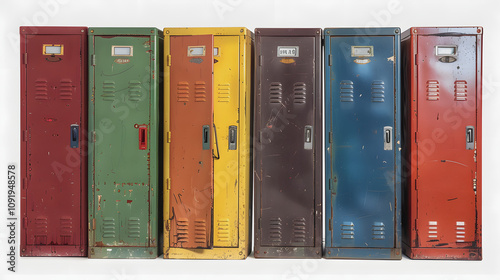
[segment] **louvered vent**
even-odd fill
[[[137,80],[132,80],[130,81],[129,82],[129,87],[128,85],[129,91],[129,99],[130,101],[135,102],[141,101],[142,95],[142,89],[141,82]]]
[[[427,93],[427,100],[431,101],[435,101],[439,100],[439,82],[436,80],[428,80],[427,83],[426,87]]]
[[[371,87],[371,101],[374,102],[383,103],[385,100],[385,85],[384,81],[376,80],[377,81],[373,81]]]
[[[71,243],[71,241],[73,234],[73,229],[72,218],[70,217],[63,217],[61,218],[60,219],[60,231],[61,245],[66,245]]]
[[[205,102],[206,100],[206,83],[203,81],[196,81],[195,84],[195,102]]]
[[[38,217],[36,218],[35,219],[35,244],[47,244],[48,224],[47,218],[45,217]]]
[[[461,243],[465,242],[466,225],[464,221],[457,221],[456,224],[456,241],[457,243]]]
[[[438,237],[438,225],[437,221],[429,221],[428,230],[428,237],[432,239],[437,239]]]
[[[294,103],[299,104],[305,104],[306,102],[306,84],[302,82],[298,82],[294,84]]]
[[[354,100],[353,82],[349,80],[344,80],[340,82],[340,101],[343,102],[353,102]]]
[[[354,223],[350,222],[343,222],[341,225],[341,238],[344,239],[354,239]]]
[[[73,85],[71,80],[69,79],[65,79],[61,80],[59,88],[59,99],[62,100],[72,100],[73,89]]]
[[[186,219],[178,219],[176,222],[177,229],[177,233],[176,237],[177,237],[176,243],[179,243],[188,242],[189,238],[188,231],[188,220]]]
[[[230,100],[230,84],[228,83],[224,83],[226,84],[218,84],[218,93],[217,98],[218,102],[229,102]]]
[[[229,219],[219,219],[217,223],[217,238],[219,242],[229,242],[230,230],[229,223]]]
[[[116,89],[115,86],[115,82],[110,80],[107,80],[103,82],[103,93],[101,96],[103,101],[114,101],[115,97],[115,93]]]
[[[189,83],[184,81],[182,81],[177,84],[177,101],[180,102],[188,102],[189,100]]]
[[[35,81],[35,100],[48,100],[48,91],[47,80],[42,80],[40,79]]]
[[[274,82],[270,84],[269,93],[269,103],[279,103],[279,105],[282,101],[282,98],[283,88],[281,83],[277,82]]]
[[[282,227],[282,222],[281,218],[277,217],[276,218],[272,218],[270,221],[269,228],[269,235],[272,243],[281,243],[282,239],[282,231],[281,233]]]
[[[306,240],[306,222],[305,218],[299,218],[293,220],[294,229],[293,236],[293,241],[296,243],[304,243]]]
[[[377,240],[381,240],[385,239],[385,227],[384,223],[380,222],[374,222],[372,226],[372,239]]]
[[[140,219],[136,217],[130,217],[128,220],[128,227],[127,225],[128,237],[131,238],[140,238]]]
[[[103,231],[103,238],[115,238],[116,236],[116,226],[115,219],[111,217],[107,217],[103,218],[102,233]]]
[[[456,81],[455,82],[454,88],[455,92],[455,100],[458,101],[467,101],[467,82],[464,80],[458,80]]]
[[[196,221],[195,219],[195,242],[201,245],[205,245],[207,242],[207,230],[206,221],[201,219],[197,219]]]

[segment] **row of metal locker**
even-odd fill
[[[245,28],[166,28],[162,31],[151,28],[21,27],[21,131],[22,201],[21,256],[88,256],[92,258],[151,258],[208,259],[245,259],[250,253],[253,239],[255,258],[322,258],[401,259],[403,253],[413,259],[481,259],[481,131],[482,27],[433,27],[411,28],[401,34],[400,28],[302,28],[288,29],[256,28],[254,33]]]

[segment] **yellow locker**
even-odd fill
[[[251,231],[251,166],[250,162],[251,156],[250,142],[251,128],[251,73],[253,33],[245,28],[164,28],[165,74],[164,91],[164,197],[164,258],[185,259],[245,259],[250,252]],[[183,84],[174,78],[176,71],[187,71],[174,63],[177,59],[173,55],[190,57],[197,53],[203,57],[192,57],[188,62],[199,63],[210,56],[204,56],[209,51],[200,45],[187,47],[186,52],[175,50],[173,44],[178,39],[184,39],[188,36],[205,36],[213,35],[213,79],[211,92],[213,107],[213,122],[210,126],[210,134],[213,159],[213,189],[212,198],[212,219],[211,234],[212,241],[209,247],[199,248],[183,248],[183,238],[188,239],[189,235],[178,237],[182,232],[182,228],[176,228],[178,221],[174,221],[175,215],[174,203],[178,203],[177,194],[171,191],[174,183],[171,179],[170,171],[177,158],[171,158],[171,141],[175,141],[171,129],[171,118],[174,122],[176,115],[170,114],[171,102],[179,101],[179,91],[183,90],[182,101],[188,96],[197,94],[195,89]],[[200,208],[206,206],[207,201],[200,201]],[[196,205],[189,210],[187,212],[196,212]],[[176,143],[178,148],[182,143]],[[193,221],[196,215],[191,215]]]

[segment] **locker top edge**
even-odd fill
[[[153,35],[162,35],[161,31],[155,27],[89,27],[88,32],[89,36],[98,35]]]
[[[321,36],[322,34],[322,29],[320,28],[256,28],[254,32],[256,37],[257,36],[270,36],[277,37],[284,36],[282,37],[295,36],[293,37],[302,36],[306,37],[313,36]]]
[[[163,29],[163,36],[182,35],[206,35],[213,34],[211,35],[232,36],[240,36],[244,35],[252,37],[252,32],[248,28],[244,27],[179,27],[167,27]]]
[[[410,35],[433,35],[437,36],[456,35],[482,35],[483,31],[483,26],[464,26],[462,27],[412,27],[403,32],[403,37],[406,37]]]
[[[398,27],[361,27],[357,28],[324,28],[324,36],[340,35],[343,36],[377,36],[382,35],[386,36],[388,35],[392,36],[401,34],[401,29]]]
[[[35,35],[39,34],[40,35],[63,34],[83,35],[87,35],[88,27],[78,26],[24,26],[20,26],[19,29],[20,34],[27,35]]]

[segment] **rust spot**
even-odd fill
[[[290,64],[295,63],[295,59],[291,58],[283,58],[279,61],[282,63],[286,64]]]
[[[132,200],[127,200],[127,203],[130,204],[132,203]]]
[[[99,247],[104,247],[105,246],[103,242],[101,241],[96,242],[96,245],[94,246]]]

